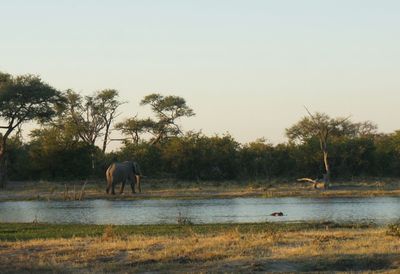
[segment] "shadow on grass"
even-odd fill
[[[348,272],[371,271],[387,271],[397,269],[399,268],[400,264],[399,258],[395,258],[398,254],[384,254],[377,254],[365,255],[343,254],[336,258],[316,257],[305,257],[293,260],[288,259],[268,260],[257,260],[253,261],[243,260],[237,260],[221,262],[215,262],[211,264],[196,267],[198,271],[213,272],[229,272],[251,273],[280,272]],[[189,265],[186,265],[188,271],[193,270]],[[181,265],[181,267],[185,267],[185,265]]]
[[[84,266],[53,266],[43,267],[32,265],[31,268],[23,267],[19,268],[3,266],[0,267],[1,273],[72,273],[81,272],[85,273],[98,272],[105,273],[109,272],[118,273],[143,272],[153,271],[163,273],[170,272],[185,273],[189,272],[246,273],[287,272],[347,272],[370,271],[387,271],[399,268],[399,260],[393,252],[388,254],[376,254],[364,255],[344,254],[334,258],[320,257],[306,257],[298,258],[294,260],[286,259],[272,260],[274,259],[254,259],[232,260],[217,256],[211,259],[205,260],[201,260],[185,256],[169,259],[171,260],[158,260],[154,259],[138,262],[132,262],[128,263],[119,261],[115,258],[110,257],[109,260],[101,262],[97,261],[96,264],[91,264]]]
[[[60,273],[67,274],[72,273],[76,273],[80,270],[74,269],[68,269],[68,267],[42,267],[38,266],[15,268],[3,266],[4,267],[0,267],[0,272],[3,274],[25,274],[38,273],[45,274],[50,273],[48,274]],[[87,272],[82,272],[85,273],[89,273]]]
[[[376,254],[364,255],[344,254],[338,257],[334,258],[305,258],[305,264],[304,262],[300,269],[302,271],[369,271],[388,270],[393,269],[395,262],[395,256],[398,256],[398,254]]]

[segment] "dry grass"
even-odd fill
[[[103,236],[81,238],[34,240],[11,242],[6,241],[0,242],[0,272],[58,272],[67,273],[84,272],[117,273],[138,272],[235,272],[245,273],[275,271],[283,272],[310,271],[376,271],[393,272],[400,271],[400,238],[388,235],[385,228],[348,229],[340,228],[325,230],[317,229],[291,232],[273,231],[242,232],[232,226],[223,231],[200,234],[193,232],[189,234],[176,236],[168,235],[156,236],[130,235],[120,236],[113,232],[113,226],[105,227]]]

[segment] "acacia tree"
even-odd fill
[[[89,145],[94,147],[97,139],[99,137],[102,135],[101,131],[105,128],[105,123],[100,113],[100,107],[96,104],[93,96],[89,96],[83,97],[77,93],[71,90],[67,90],[66,95],[68,102],[68,108],[67,110],[68,116],[62,118],[70,118],[65,122],[69,121],[73,123],[76,133],[81,139],[83,141]]]
[[[0,136],[0,187],[4,188],[7,180],[7,169],[6,165],[7,143],[11,133],[18,128],[24,123],[29,121],[36,120],[42,123],[50,120],[55,114],[56,105],[61,105],[65,102],[60,92],[41,80],[39,76],[29,75],[12,76],[11,74],[0,73],[0,119],[4,124],[0,126],[1,131]]]
[[[324,168],[325,168],[324,179],[325,183],[329,184],[331,175],[331,171],[329,159],[329,143],[331,138],[347,136],[348,137],[356,137],[373,134],[376,132],[376,125],[368,121],[361,123],[352,123],[349,119],[349,117],[345,118],[330,118],[327,114],[316,112],[318,113],[313,114],[307,110],[309,116],[302,119],[294,125],[286,130],[286,134],[290,141],[299,142],[304,143],[312,138],[317,138],[319,141],[321,152],[322,152]]]
[[[83,141],[89,145],[94,147],[98,138],[104,136],[102,148],[103,153],[105,152],[108,142],[112,123],[118,115],[117,111],[118,107],[124,103],[118,100],[118,91],[112,89],[108,89],[97,92],[93,95],[83,97],[77,93],[71,90],[66,91],[66,96],[68,100],[68,106],[66,112],[61,114],[62,121],[72,123],[76,133],[80,138]]]
[[[149,118],[145,119],[139,119],[135,116],[136,117],[129,118],[125,120],[122,122],[116,124],[115,127],[116,129],[121,131],[121,132],[124,136],[128,136],[133,142],[134,144],[138,145],[141,139],[141,135],[150,131],[155,127],[155,122]]]
[[[102,118],[105,126],[104,129],[104,135],[102,148],[102,152],[105,153],[108,143],[110,134],[111,126],[115,119],[118,115],[117,110],[121,105],[125,103],[118,100],[119,95],[117,90],[113,89],[107,89],[97,92],[94,96],[94,103],[98,106],[99,110],[99,114]]]
[[[117,124],[116,128],[122,132],[122,134],[128,137],[128,139],[120,139],[126,141],[130,139],[136,144],[139,143],[143,134],[148,134],[152,135],[150,142],[151,146],[157,144],[168,138],[182,134],[182,130],[180,126],[177,122],[181,117],[190,117],[195,115],[192,109],[188,107],[184,98],[176,96],[165,96],[158,94],[151,94],[144,97],[140,104],[142,105],[149,105],[157,118],[156,121],[150,118],[142,119],[135,117],[127,119]]]
[[[118,115],[117,112],[118,107],[123,103],[118,100],[118,92],[115,90],[109,89],[100,91],[91,96],[87,96],[83,97],[77,93],[71,90],[67,90],[66,95],[68,104],[66,109],[60,112],[60,124],[64,124],[64,128],[70,128],[79,138],[81,140],[92,148],[92,169],[94,172],[95,166],[95,159],[96,141],[101,137],[103,137],[102,153],[105,153],[109,138],[110,131],[112,123]]]
[[[156,144],[162,141],[162,140],[171,136],[176,136],[182,133],[181,127],[177,124],[177,120],[182,117],[190,117],[196,115],[193,111],[186,103],[185,99],[181,97],[177,96],[165,96],[158,94],[152,94],[145,96],[140,105],[149,105],[154,113],[157,119],[158,120],[154,121],[151,127],[149,127],[149,131],[154,137],[151,142],[151,144]]]

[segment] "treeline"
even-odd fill
[[[123,161],[129,159],[137,159],[141,165],[144,175],[155,178],[174,178],[188,180],[236,180],[247,179],[251,180],[279,178],[294,179],[305,176],[312,178],[320,177],[324,170],[319,142],[315,137],[302,144],[288,143],[273,145],[261,140],[242,145],[237,142],[230,135],[209,137],[198,133],[187,133],[183,136],[171,138],[161,144],[154,146],[147,142],[143,142],[139,144],[127,143],[119,151],[103,154],[99,148],[95,152],[95,177],[103,178],[106,167],[113,161]],[[33,180],[44,179],[51,180],[84,179],[94,176],[91,164],[92,148],[80,141],[69,144],[61,142],[56,136],[48,132],[43,135],[33,137],[31,141],[24,144],[14,139],[11,145],[9,159],[9,176],[14,180]],[[348,138],[344,137],[333,140],[330,147],[330,159],[333,178],[346,179],[360,176],[400,177],[400,131],[392,134],[383,134],[367,137]]]
[[[322,178],[328,182],[331,178],[348,178],[361,176],[400,177],[400,131],[389,134],[378,134],[376,125],[368,121],[359,123],[354,122],[347,118],[332,118],[323,113],[312,113],[307,110],[307,115],[286,130],[288,142],[274,145],[262,139],[246,144],[240,144],[231,135],[215,136],[206,136],[199,132],[184,132],[178,123],[180,119],[193,116],[194,112],[182,97],[153,94],[144,97],[140,104],[144,107],[150,107],[154,115],[150,117],[132,117],[118,122],[119,107],[126,102],[120,99],[118,91],[111,89],[98,91],[88,96],[83,96],[71,90],[59,91],[42,81],[39,77],[30,75],[14,76],[0,72],[0,130],[0,187],[8,178],[12,180],[63,180],[97,178],[103,178],[107,166],[114,161],[137,160],[145,176],[157,178],[173,178],[187,180],[227,180],[287,178],[294,179],[299,177]],[[111,140],[110,136],[112,131],[119,131],[122,145],[118,151],[107,153],[107,147]],[[39,127],[31,131],[29,140],[23,141],[21,133],[23,125],[31,121],[36,121]]]

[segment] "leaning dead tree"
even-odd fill
[[[313,184],[313,188],[316,189],[318,188],[318,184],[322,183],[322,182],[317,179],[303,178],[297,179],[298,182],[308,182]],[[323,188],[325,188],[325,184],[323,183]]]
[[[339,118],[330,118],[327,114],[316,112],[318,113],[313,114],[305,107],[309,117],[305,117],[296,124],[290,128],[286,130],[286,134],[291,141],[299,141],[304,143],[313,138],[317,138],[318,139],[322,155],[325,172],[323,175],[323,180],[327,187],[329,183],[331,175],[331,171],[329,163],[328,151],[328,147],[329,141],[332,136],[338,136],[343,135],[344,131],[348,128],[347,122],[350,117],[344,118],[345,119]],[[301,181],[306,181],[314,183],[314,186],[316,186],[316,181],[309,178],[302,178]]]
[[[332,118],[323,113],[318,113],[313,114],[305,107],[308,115],[291,127],[286,130],[286,134],[290,141],[293,142],[305,143],[314,138],[318,140],[322,154],[323,165],[325,170],[323,177],[323,181],[328,188],[331,175],[331,169],[329,159],[329,144],[332,138],[347,137],[351,138],[353,137],[357,137],[374,134],[376,130],[376,126],[370,122],[356,123],[349,121],[350,117],[342,118]],[[297,181],[309,182],[314,184],[314,188],[319,181],[308,178],[302,178]]]
[[[323,175],[323,181],[327,184],[329,184],[331,176],[331,172],[328,155],[328,144],[329,140],[332,135],[340,135],[341,128],[345,128],[345,124],[351,117],[334,119],[330,118],[326,115],[318,113],[314,115],[305,107],[306,110],[310,117],[311,121],[311,125],[314,129],[315,133],[319,140],[320,146],[323,156],[323,161],[325,169],[325,173]]]

